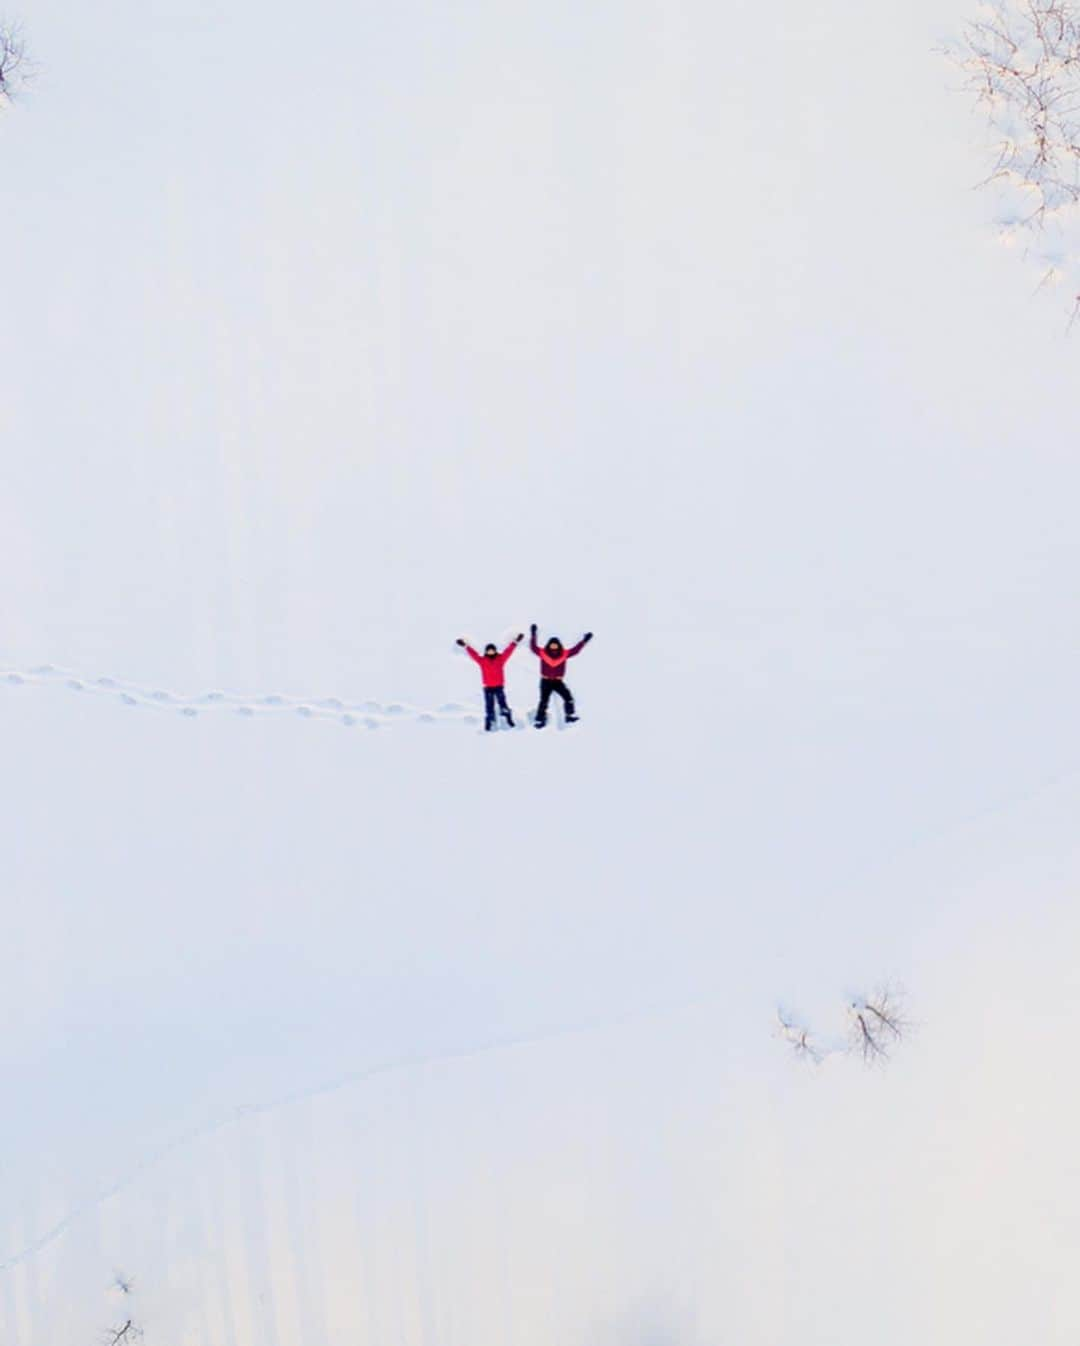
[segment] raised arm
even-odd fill
[[[565,651],[566,657],[569,658],[573,657],[580,653],[593,637],[593,633],[587,632],[580,641]]]
[[[507,646],[502,652],[501,659],[505,662],[513,653],[517,646],[524,638],[523,634],[518,634]]]
[[[541,652],[537,640],[537,625],[533,623],[530,627],[530,648],[533,653],[539,656]]]
[[[464,649],[471,659],[478,664],[482,664],[482,658],[478,652],[474,649],[462,638],[458,638],[456,643]]]

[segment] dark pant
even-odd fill
[[[570,690],[561,679],[540,678],[540,701],[536,716],[536,723],[540,725],[546,723],[549,703],[552,695],[557,695],[563,699],[565,715],[572,718],[575,714],[575,705],[573,696]]]
[[[508,723],[513,724],[511,712],[506,700],[504,688],[498,687],[494,688],[484,688],[485,712],[485,729],[490,730],[494,727],[497,707]]]

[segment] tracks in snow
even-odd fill
[[[163,689],[147,687],[109,676],[89,677],[47,664],[24,670],[0,671],[0,685],[10,687],[47,686],[64,689],[74,694],[104,698],[131,709],[148,709],[192,719],[207,713],[226,713],[249,719],[283,715],[336,723],[344,727],[374,730],[405,721],[424,723],[456,722],[480,726],[483,716],[479,706],[453,701],[431,711],[400,702],[383,703],[370,700],[351,702],[334,697],[301,698],[278,694],[247,696],[223,690],[212,690],[189,696]]]

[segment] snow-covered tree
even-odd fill
[[[993,156],[986,182],[998,196],[996,219],[1004,242],[1019,246],[1038,266],[1042,285],[1064,285],[1074,320],[1080,313],[1080,9],[1076,0],[993,0],[983,6],[948,52],[966,74],[965,86],[985,113],[993,136]]]
[[[893,1049],[903,1039],[908,1027],[904,1014],[902,992],[896,987],[886,983],[870,996],[854,998],[849,1006],[849,1048],[860,1055],[865,1063],[870,1064],[888,1059]]]
[[[121,1309],[115,1316],[115,1321],[104,1331],[102,1339],[104,1346],[133,1346],[144,1338],[143,1329],[132,1315],[132,1301],[134,1293],[134,1284],[131,1278],[120,1272],[116,1272],[109,1288],[109,1297],[120,1301]]]
[[[20,25],[0,20],[0,105],[14,100],[29,81],[32,71]]]
[[[780,1036],[800,1058],[819,1064],[831,1057],[842,1055],[858,1055],[867,1066],[889,1060],[894,1049],[907,1035],[910,1025],[904,1010],[905,997],[901,988],[891,983],[885,983],[869,995],[858,995],[850,999],[847,1009],[848,1032],[830,1037],[820,1036],[801,1021],[793,1011],[781,1008],[777,1010]]]

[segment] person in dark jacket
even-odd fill
[[[522,632],[500,652],[494,643],[487,644],[482,656],[461,637],[455,642],[465,649],[470,658],[479,665],[481,670],[485,704],[485,731],[494,729],[497,707],[510,727],[514,727],[512,712],[506,700],[504,686],[505,679],[504,668],[517,646],[525,638]]]
[[[536,623],[530,626],[530,649],[540,658],[540,700],[534,721],[535,727],[542,728],[546,725],[549,702],[553,694],[559,696],[564,703],[565,721],[570,724],[579,720],[573,696],[564,679],[567,661],[581,652],[594,635],[590,631],[576,644],[566,649],[557,637],[550,637],[543,647],[538,644]]]

